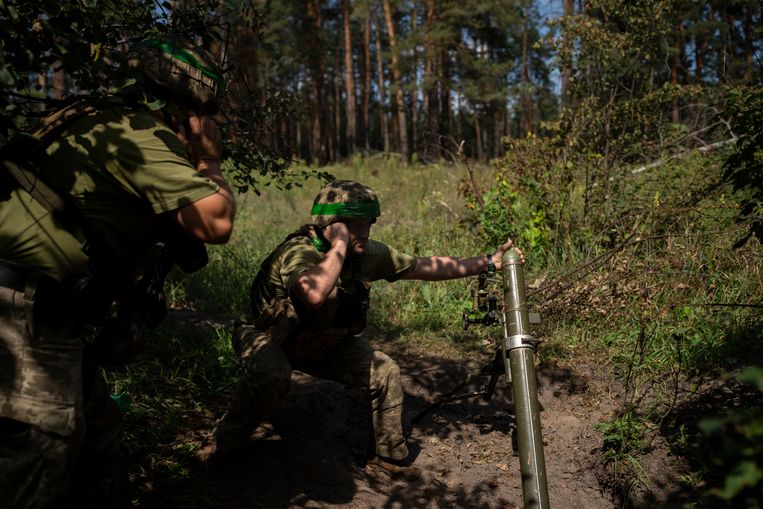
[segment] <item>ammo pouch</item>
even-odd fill
[[[263,308],[255,323],[256,329],[268,331],[271,340],[280,345],[296,364],[318,362],[331,356],[337,347],[350,337],[359,335],[366,327],[370,293],[370,286],[367,282],[355,280],[351,286],[344,288],[338,287],[332,303],[327,304],[335,307],[329,324],[324,322],[310,310],[298,304],[296,308],[289,299],[272,299],[268,305]]]
[[[335,327],[344,327],[348,328],[351,335],[359,335],[366,328],[367,322],[367,312],[369,308],[370,298],[370,283],[360,280],[355,280],[353,285],[348,288],[338,288],[337,295],[338,304],[335,316],[332,325]]]
[[[255,327],[260,330],[266,330],[270,333],[271,339],[279,345],[283,345],[300,325],[300,317],[291,302],[287,299],[283,299],[273,298],[268,305],[264,307],[255,322]]]

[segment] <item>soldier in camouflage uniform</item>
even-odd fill
[[[235,208],[232,192],[220,172],[220,133],[212,117],[223,90],[223,81],[209,54],[183,41],[150,38],[135,48],[131,64],[141,69],[151,94],[166,101],[165,109],[154,111],[121,100],[72,114],[55,141],[22,163],[70,206],[58,213],[4,169],[0,172],[0,499],[5,508],[111,507],[129,505],[120,482],[117,450],[120,414],[99,371],[101,344],[108,350],[112,336],[100,337],[96,344],[84,343],[83,334],[85,323],[99,323],[112,308],[113,286],[132,284],[126,279],[149,248],[166,239],[159,224],[168,224],[196,243],[225,243],[230,237]],[[71,220],[75,212],[87,234],[87,244],[80,239]]]
[[[390,471],[418,475],[408,459],[409,453],[402,430],[403,393],[398,366],[389,356],[372,348],[360,335],[365,328],[371,282],[382,279],[392,282],[402,279],[443,280],[474,275],[487,268],[500,268],[501,257],[512,245],[510,240],[489,255],[465,259],[443,256],[415,257],[401,253],[388,245],[369,239],[370,228],[380,214],[380,205],[375,193],[365,185],[353,181],[337,180],[322,188],[312,206],[312,222],[290,235],[265,260],[251,287],[249,314],[236,324],[232,345],[243,366],[243,373],[237,386],[229,410],[218,423],[215,433],[217,450],[212,457],[222,458],[246,445],[256,428],[276,404],[283,400],[289,390],[291,370],[295,369],[353,387],[365,387],[369,394],[376,455],[369,462]]]

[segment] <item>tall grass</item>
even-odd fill
[[[336,178],[357,180],[371,187],[378,194],[383,214],[372,228],[371,237],[388,244],[403,252],[418,256],[435,255],[474,256],[493,251],[496,246],[487,244],[478,228],[467,220],[470,212],[464,199],[459,196],[459,188],[466,175],[463,168],[445,165],[403,166],[392,157],[357,158],[344,165],[328,168]],[[210,263],[204,270],[189,276],[174,273],[172,297],[174,305],[189,307],[202,312],[235,315],[246,310],[248,303],[248,289],[264,258],[285,236],[310,220],[309,212],[314,198],[323,183],[314,180],[289,191],[267,188],[259,196],[251,194],[238,197],[239,208],[232,240],[226,245],[209,247]],[[373,324],[392,332],[394,337],[403,338],[411,335],[428,342],[433,334],[436,341],[457,342],[465,339],[460,330],[461,311],[470,298],[465,281],[427,283],[403,281],[390,284],[381,280],[374,285],[370,318]],[[480,168],[481,177],[486,178],[491,169]]]

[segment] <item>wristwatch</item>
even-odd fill
[[[493,255],[489,253],[486,255],[487,259],[487,271],[490,273],[495,273],[496,269],[496,267],[493,261]]]

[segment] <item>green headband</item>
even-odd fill
[[[136,44],[135,47],[140,48],[151,48],[158,49],[187,64],[199,70],[205,75],[217,83],[221,90],[225,90],[225,82],[222,77],[201,63],[190,53],[168,42],[153,38],[147,39]]]
[[[346,217],[367,217],[374,218],[380,216],[380,205],[377,199],[373,201],[358,202],[322,203],[318,203],[314,204],[311,210],[311,215],[317,216],[324,215]]]

